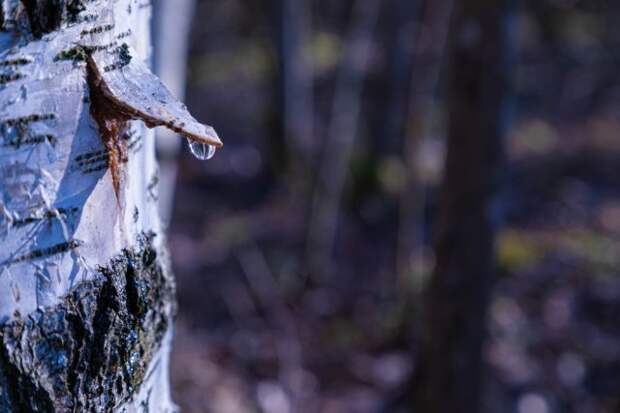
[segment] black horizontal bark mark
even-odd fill
[[[80,209],[77,207],[72,207],[66,208],[51,209],[44,212],[28,216],[13,221],[9,224],[13,227],[18,227],[35,223],[43,221],[49,221],[55,219],[65,219],[72,215],[76,214]]]
[[[15,149],[19,149],[24,146],[29,146],[38,145],[47,142],[53,146],[58,142],[56,137],[52,135],[47,134],[45,135],[38,135],[30,137],[23,137],[21,136],[15,139],[9,140],[1,145],[4,147],[10,147]]]
[[[108,411],[127,401],[139,388],[145,377],[147,369],[166,332],[171,315],[168,303],[173,300],[173,284],[165,274],[152,243],[153,234],[143,234],[134,248],[121,252],[106,268],[99,268],[99,278],[81,284],[64,298],[62,302],[51,308],[38,310],[29,316],[19,318],[0,327],[0,411],[8,413],[35,412]]]
[[[115,26],[114,24],[108,24],[100,26],[94,27],[90,29],[86,29],[81,32],[80,35],[82,37],[94,34],[98,34],[113,30]]]
[[[31,63],[31,60],[24,58],[17,58],[15,59],[11,59],[3,61],[0,61],[0,67],[15,66],[22,66]],[[2,5],[1,1],[0,3],[0,7]]]
[[[87,161],[91,159],[100,157],[101,155],[105,155],[107,154],[107,150],[99,150],[99,151],[84,153],[80,155],[76,156],[75,161],[78,162]]]
[[[0,85],[4,85],[8,83],[22,79],[24,75],[20,73],[12,73],[8,74],[0,74]]]
[[[71,240],[69,241],[53,245],[49,247],[30,251],[22,255],[16,257],[7,261],[3,264],[11,264],[26,261],[47,257],[58,254],[70,251],[77,248],[81,245],[80,241],[76,240]]]
[[[21,126],[25,126],[32,123],[37,122],[52,120],[56,119],[56,115],[53,113],[45,113],[43,114],[33,114],[26,116],[4,120],[1,124],[2,126],[7,127]]]

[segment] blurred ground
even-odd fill
[[[403,283],[394,273],[399,175],[407,171],[394,154],[380,149],[381,134],[372,113],[385,104],[383,93],[386,61],[383,33],[390,22],[380,20],[364,91],[360,135],[356,142],[338,227],[333,274],[309,274],[300,258],[305,216],[282,164],[281,139],[273,134],[275,66],[269,20],[260,1],[200,1],[192,31],[188,104],[197,117],[215,126],[226,145],[210,162],[199,162],[185,152],[180,161],[180,173],[169,239],[178,286],[179,312],[172,366],[174,397],[184,412],[303,412],[374,412],[400,392],[412,369],[411,337],[416,326],[416,286],[432,265],[430,246],[437,176],[442,160],[441,126],[433,127],[421,148],[426,171],[419,224],[424,243],[416,273]],[[620,406],[620,110],[620,33],[614,19],[620,15],[613,2],[542,1],[520,14],[517,109],[507,144],[509,165],[500,204],[506,215],[498,246],[500,278],[496,284],[488,321],[489,336],[484,349],[490,373],[486,396],[487,412],[549,413],[562,412],[589,413],[619,412]],[[315,62],[315,137],[322,140],[329,110],[350,2],[314,2],[313,29],[309,47]],[[412,289],[411,300],[402,299],[404,287]]]

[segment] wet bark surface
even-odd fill
[[[27,316],[15,315],[15,319],[0,327],[0,411],[8,413],[90,411],[105,412],[110,411],[130,399],[148,375],[148,365],[158,365],[153,358],[161,343],[171,319],[168,303],[173,300],[174,286],[152,244],[154,234],[141,234],[133,248],[124,250],[105,267],[99,268],[97,279],[77,285],[57,306],[38,310]]]

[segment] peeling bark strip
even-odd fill
[[[59,59],[68,58],[76,60],[87,60],[87,79],[90,95],[90,111],[99,128],[99,133],[108,155],[108,164],[117,201],[119,201],[122,175],[121,166],[127,158],[126,143],[122,138],[128,131],[130,120],[142,120],[149,128],[164,126],[192,140],[218,147],[223,145],[213,129],[200,124],[188,114],[186,108],[177,101],[150,71],[135,62],[128,78],[108,73],[118,71],[132,63],[132,55],[128,45],[124,43],[116,49],[114,54],[115,60],[103,66],[101,70],[93,55],[94,49],[80,46],[65,53]],[[113,89],[120,85],[126,95],[122,96]],[[112,30],[113,26],[99,26]],[[151,89],[151,94],[145,93]]]
[[[90,58],[87,58],[88,63],[87,78],[90,95],[90,113],[97,123],[101,139],[107,151],[107,165],[110,169],[114,191],[116,196],[117,202],[120,202],[121,172],[121,165],[127,157],[126,152],[126,142],[120,137],[128,132],[130,118],[117,108],[103,92],[103,84],[99,72]],[[128,54],[126,44],[125,46],[123,55]],[[126,61],[131,60],[131,56],[123,60]]]
[[[106,267],[99,270],[100,276],[95,280],[81,284],[67,295],[58,306],[38,310],[26,317],[20,317],[0,327],[0,412],[7,413],[38,412],[107,412],[128,401],[145,379],[147,369],[167,330],[171,315],[167,304],[173,299],[173,283],[165,274],[152,243],[153,233],[140,236],[135,247],[120,254]]]
[[[118,119],[142,120],[148,128],[163,126],[193,141],[219,148],[224,146],[213,128],[202,124],[192,117],[185,106],[174,97],[154,74],[142,63],[132,60],[132,49],[126,44],[122,44],[113,53],[109,53],[98,56],[94,54],[94,50],[86,46],[80,46],[81,50],[67,51],[67,57],[76,60],[85,59],[87,63],[89,90],[107,107],[105,116],[111,116]]]

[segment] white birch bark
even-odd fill
[[[168,382],[168,365],[173,307],[173,281],[168,273],[156,202],[157,170],[152,132],[146,126],[165,126],[198,142],[221,146],[213,130],[197,123],[146,68],[150,58],[150,5],[148,0],[5,0],[1,3],[3,17],[0,47],[0,412],[70,412],[74,411],[161,412],[173,411]]]

